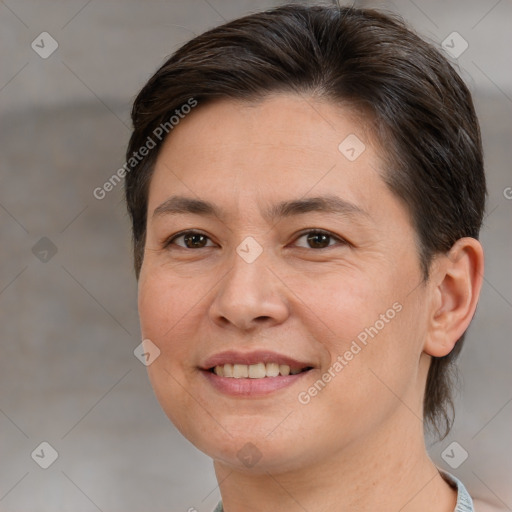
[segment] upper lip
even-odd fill
[[[250,351],[252,352],[225,351],[214,355],[208,358],[203,364],[201,368],[205,370],[209,370],[216,366],[221,366],[225,364],[239,364],[250,365],[260,363],[276,363],[282,365],[287,365],[293,368],[303,369],[314,366],[308,362],[299,361],[288,356],[271,351],[265,350]]]

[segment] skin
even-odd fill
[[[383,182],[381,154],[358,117],[346,109],[322,100],[279,93],[256,103],[221,101],[201,106],[179,123],[162,148],[150,183],[146,247],[139,282],[139,310],[143,337],[151,340],[162,353],[148,368],[150,379],[164,411],[185,437],[213,459],[226,512],[248,512],[265,510],[316,511],[334,510],[453,511],[457,495],[442,478],[425,450],[422,416],[422,399],[431,356],[447,355],[467,327],[474,312],[482,281],[483,257],[481,245],[471,237],[459,240],[448,254],[435,256],[428,281],[424,283],[410,214]],[[246,398],[228,396],[211,387],[199,368],[206,358],[225,350],[249,351],[258,349],[271,350],[312,364],[315,368],[296,383],[266,397]],[[396,302],[403,308],[306,406],[298,401],[298,395],[320,379],[366,327],[372,326]],[[356,214],[317,211],[271,219],[263,213],[277,202],[334,194],[366,213]],[[210,201],[221,211],[217,217],[191,213],[153,215],[156,208],[175,195]],[[349,161],[337,147],[350,134],[355,134],[367,147],[355,161]],[[250,235],[264,250],[254,262],[248,264],[235,250]],[[165,244],[174,235],[188,229],[207,235],[205,247],[187,248],[183,237]],[[308,228],[332,232],[325,247],[311,247],[301,231]],[[262,458],[249,468],[236,454],[248,443],[253,443]]]

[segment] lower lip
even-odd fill
[[[264,396],[284,388],[288,387],[301,380],[310,371],[306,371],[293,375],[261,378],[257,379],[245,378],[240,378],[220,377],[210,371],[203,370],[202,372],[213,387],[222,393],[233,396],[248,397]]]

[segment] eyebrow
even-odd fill
[[[324,195],[326,196],[309,197],[293,200],[284,201],[270,207],[263,214],[264,218],[272,221],[276,219],[314,212],[330,213],[339,214],[350,217],[362,217],[371,218],[368,213],[355,204],[334,195]],[[217,217],[221,219],[225,216],[221,210],[211,202],[203,200],[182,196],[172,196],[158,206],[153,213],[153,217],[168,215],[189,214],[193,214],[211,217]]]

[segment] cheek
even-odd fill
[[[301,276],[296,276],[294,284],[290,276],[289,282],[291,289],[296,290],[299,298],[297,305],[298,309],[297,313],[306,324],[309,331],[318,334],[318,340],[324,342],[334,357],[348,349],[350,342],[359,338],[363,340],[370,335],[367,330],[373,331],[376,321],[379,333],[398,315],[393,305],[397,300],[397,294],[390,293],[389,286],[375,279],[370,275],[366,276],[359,272],[344,272],[332,272],[306,280]],[[384,324],[380,317],[383,313],[387,322]]]
[[[188,412],[196,405],[189,394],[184,392],[192,366],[190,350],[190,323],[200,307],[198,291],[193,282],[173,278],[171,281],[168,276],[154,268],[142,272],[139,280],[138,305],[142,338],[151,340],[160,350],[160,355],[147,369],[149,378],[155,394],[163,409],[171,421],[184,435],[188,429],[186,420]]]
[[[165,269],[151,269],[142,273],[139,281],[138,300],[138,308],[142,333],[144,337],[149,338],[157,344],[163,344],[160,350],[165,350],[169,340],[178,340],[182,337],[178,335],[189,322],[189,318],[195,311],[201,307],[201,301],[207,288],[193,279],[173,278],[171,279]]]
[[[298,290],[310,290],[304,296],[301,316],[308,330],[323,344],[330,357],[329,371],[336,377],[325,376],[333,385],[327,385],[333,392],[329,399],[356,412],[366,403],[371,403],[375,400],[396,401],[395,393],[403,397],[414,382],[426,328],[420,289],[411,294],[408,280],[391,275],[388,270],[386,280],[373,275],[363,279],[360,274],[352,279],[346,274],[343,279],[318,279],[307,288],[295,285]]]
[[[372,428],[400,409],[408,415],[412,409],[419,416],[421,412],[421,381],[418,374],[418,366],[425,329],[418,301],[409,299],[393,302],[394,297],[374,297],[359,305],[364,308],[365,313],[353,321],[344,322],[341,314],[338,321],[339,330],[346,335],[338,343],[332,354],[335,377],[328,397],[330,414],[335,417],[342,416],[354,419],[353,427],[360,431]]]
[[[170,279],[161,273],[157,272],[148,272],[142,274],[139,283],[138,304],[142,339],[150,339],[160,350],[160,356],[147,368],[149,377],[156,395],[165,411],[174,423],[181,421],[178,411],[187,407],[187,395],[182,393],[184,384],[188,379],[194,366],[191,354],[191,322],[198,313],[200,308],[200,301],[197,296],[198,292],[192,283],[185,283],[178,279]]]

